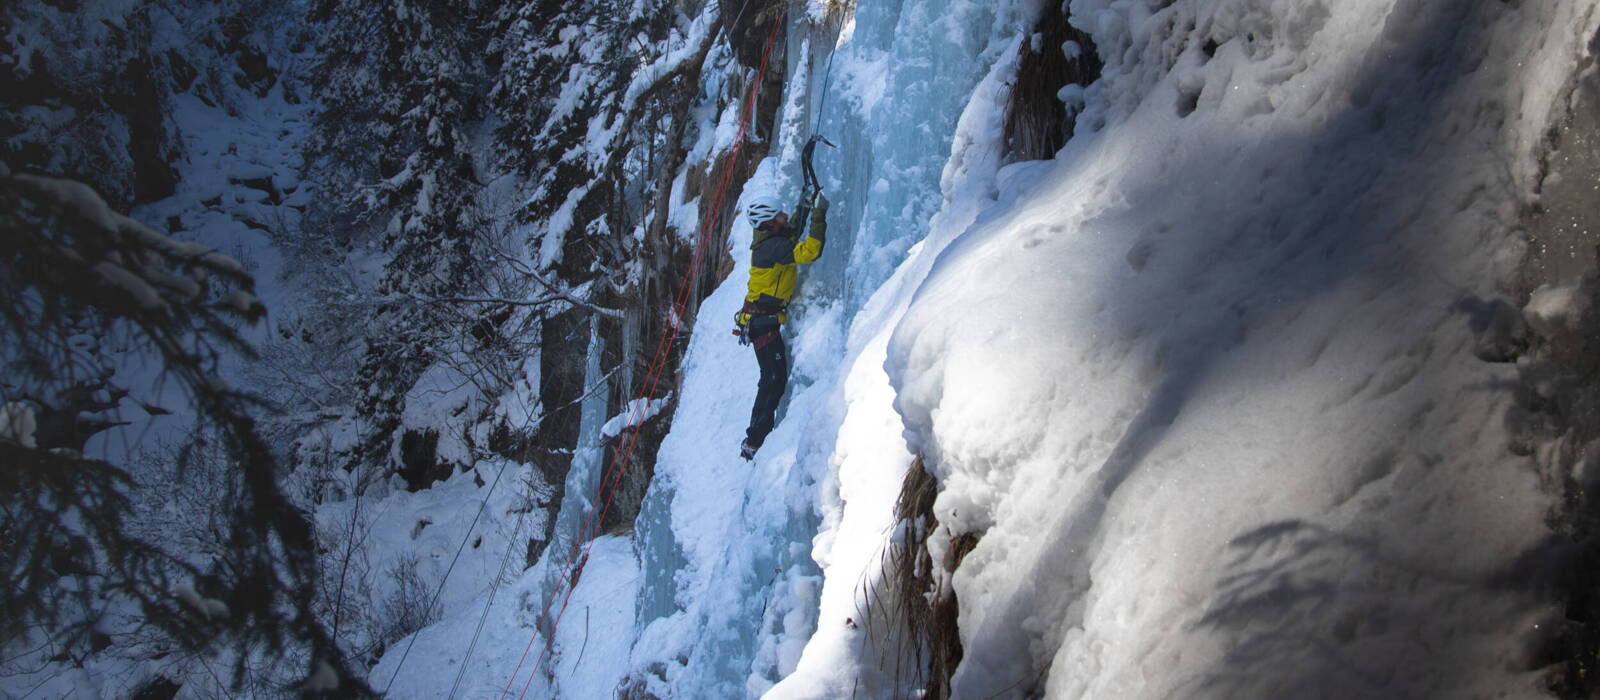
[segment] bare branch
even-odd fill
[[[601,307],[573,296],[567,291],[552,284],[535,271],[519,260],[501,253],[497,256],[506,262],[518,272],[533,279],[554,294],[568,302],[596,313],[611,318],[620,319],[624,318],[623,311]]]
[[[544,306],[564,299],[559,296],[553,295],[537,299],[526,300],[522,299],[514,299],[499,297],[459,297],[455,296],[439,297],[425,297],[417,295],[412,295],[408,297],[419,302],[440,304],[447,303],[478,303],[501,304],[520,306]]]

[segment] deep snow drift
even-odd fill
[[[1514,231],[1518,206],[1533,184],[1528,139],[1548,119],[1555,81],[1501,70],[1571,60],[1575,20],[1462,3],[1281,5],[1283,17],[1267,19],[1236,6],[1176,6],[1143,23],[1123,5],[1097,9],[1077,4],[1108,58],[1107,76],[1090,106],[1107,128],[1077,141],[1025,186],[1015,176],[1016,203],[989,216],[943,254],[896,332],[888,360],[908,430],[945,484],[936,510],[948,533],[983,532],[983,539],[955,576],[966,655],[955,692],[976,697],[1037,685],[1061,697],[1519,694],[1531,691],[1531,629],[1554,611],[1516,580],[1518,559],[1541,541],[1549,502],[1528,462],[1511,455],[1503,422],[1512,370],[1473,359],[1470,329],[1454,304],[1471,296],[1495,296],[1520,256]]]
[[[1523,254],[1517,226],[1537,180],[1537,149],[1558,97],[1596,27],[1592,2],[1465,3],[1454,0],[1071,1],[1072,23],[1091,34],[1106,65],[1102,81],[1062,97],[1084,103],[1077,135],[1053,161],[1001,166],[1001,119],[1021,46],[1040,10],[1031,3],[906,2],[861,4],[842,26],[793,25],[790,75],[777,148],[755,181],[794,192],[797,147],[820,106],[822,129],[845,148],[819,158],[835,207],[829,246],[810,276],[790,335],[794,372],[783,420],[752,465],[735,458],[756,379],[755,361],[724,328],[742,293],[749,229],[737,223],[731,245],[735,273],[703,304],[687,358],[681,399],[633,538],[604,537],[595,547],[542,668],[528,679],[544,639],[532,631],[555,570],[542,561],[493,601],[467,604],[418,636],[410,662],[429,669],[396,686],[396,697],[446,696],[482,608],[488,620],[460,694],[609,695],[623,682],[663,697],[886,697],[914,690],[856,623],[894,527],[891,505],[914,454],[940,479],[935,549],[968,532],[982,538],[951,578],[966,656],[954,679],[956,697],[1449,697],[1535,694],[1542,683],[1535,651],[1558,612],[1536,566],[1554,496],[1527,458],[1512,454],[1506,420],[1515,368],[1476,360],[1464,301],[1508,295]],[[826,44],[836,45],[827,104],[820,88]],[[398,664],[398,647],[372,675],[381,689]],[[595,476],[575,466],[568,489]]]
[[[1000,175],[1000,202],[942,251],[894,332],[886,363],[913,450],[924,454],[941,482],[938,540],[971,531],[983,538],[954,575],[966,656],[953,685],[962,698],[1043,691],[1057,697],[1449,696],[1532,693],[1536,626],[1555,615],[1525,557],[1548,535],[1543,520],[1552,504],[1529,460],[1511,454],[1505,420],[1513,368],[1477,361],[1461,300],[1505,294],[1522,253],[1516,219],[1535,182],[1535,146],[1592,24],[1592,11],[1572,4],[1535,11],[1475,3],[1179,3],[1152,13],[1139,2],[1073,2],[1074,21],[1091,32],[1108,65],[1081,123],[1103,126],[1074,140],[1053,163],[1022,165]]]

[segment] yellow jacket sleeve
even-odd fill
[[[796,244],[794,248],[794,259],[797,264],[808,264],[814,262],[821,254],[824,244],[824,239],[809,236]]]
[[[829,207],[828,199],[819,197],[819,203],[810,216],[811,220],[809,236],[795,245],[794,252],[795,262],[799,264],[808,264],[815,261],[820,255],[825,245],[826,231],[826,217]]]

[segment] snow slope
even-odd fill
[[[941,483],[938,536],[983,535],[954,578],[966,656],[953,682],[956,696],[1184,697],[1524,695],[1536,689],[1537,624],[1555,614],[1526,558],[1541,546],[1551,497],[1527,460],[1510,453],[1505,419],[1513,368],[1476,361],[1461,300],[1504,294],[1521,254],[1516,219],[1535,182],[1534,147],[1595,18],[1584,3],[1521,9],[1477,2],[1181,3],[1079,2],[1070,8],[1108,63],[1104,79],[1090,89],[1084,123],[1103,126],[1074,140],[1055,161],[1001,175],[1000,202],[942,252],[895,332],[886,362],[911,449],[927,456]]]
[[[839,431],[841,523],[819,536],[819,562],[833,559],[835,538],[887,535],[892,483],[866,484],[891,458],[849,461],[860,445],[881,444],[885,400],[903,417],[910,449],[926,456],[941,483],[934,548],[965,532],[983,537],[953,577],[966,656],[954,680],[955,697],[1194,697],[1527,695],[1539,688],[1535,648],[1548,637],[1555,602],[1541,595],[1537,557],[1552,499],[1529,460],[1511,454],[1505,422],[1514,370],[1475,360],[1462,300],[1506,294],[1521,253],[1517,219],[1535,181],[1535,150],[1559,89],[1594,29],[1593,6],[1577,3],[1537,11],[1459,3],[1072,3],[1074,22],[1094,37],[1108,68],[1088,93],[1080,134],[1052,163],[1015,165],[1000,174],[996,202],[946,246],[943,217],[971,207],[972,161],[998,134],[975,127],[958,136],[946,174],[945,205],[899,274],[918,278],[935,256],[883,356],[892,394],[866,357],[843,382],[853,407]],[[866,607],[856,582],[876,574],[871,556],[828,570],[821,604],[824,623],[780,695],[834,697],[870,682],[871,650],[839,620]],[[858,329],[886,326],[876,307],[904,303],[906,289],[890,281],[858,317]],[[979,87],[962,122],[976,126],[991,109]]]

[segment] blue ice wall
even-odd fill
[[[796,197],[800,188],[799,150],[815,128],[839,148],[818,147],[816,166],[832,208],[824,257],[806,269],[788,333],[791,344],[844,338],[856,313],[924,235],[944,200],[940,183],[955,129],[975,87],[995,62],[996,45],[1013,45],[1038,14],[1039,2],[900,1],[860,3],[853,14],[821,21],[801,7],[790,17],[785,62],[788,77],[767,171],[781,194]],[[704,542],[705,533],[674,532],[674,503],[693,475],[672,476],[681,464],[658,471],[635,528],[642,577],[633,665],[638,678],[673,697],[753,697],[792,669],[793,655],[815,629],[820,572],[810,555],[820,524],[819,500],[830,497],[833,437],[838,428],[838,361],[794,370],[779,425],[754,466],[725,465],[736,443],[706,445],[704,463],[689,468],[695,473],[728,469],[738,507],[729,510],[713,560],[699,560],[683,542]],[[695,372],[728,373],[727,365],[690,363],[672,432],[682,435],[733,435],[748,414],[755,378],[717,410],[698,413]],[[736,269],[723,284],[744,286],[743,269]],[[724,322],[721,317],[702,320],[702,326]]]

